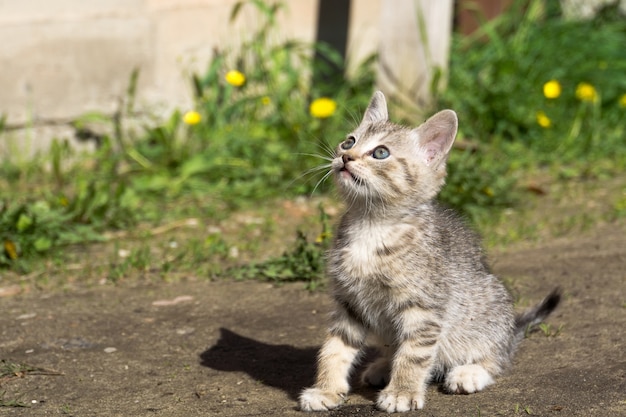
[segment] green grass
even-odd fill
[[[32,366],[27,364],[14,362],[9,360],[0,359],[0,381],[23,377],[27,375],[63,375],[60,372],[48,369]]]
[[[6,392],[4,391],[0,391],[0,407],[10,407],[23,408],[30,407],[30,405],[18,399],[7,399],[6,396]]]
[[[51,375],[49,376],[63,375],[60,372],[43,368],[31,366],[27,364],[19,363],[4,359],[0,359],[0,386],[14,378],[22,378],[28,375]],[[30,407],[30,405],[18,399],[11,399],[7,398],[6,391],[0,391],[0,407]]]
[[[324,285],[324,254],[329,247],[332,239],[332,234],[328,216],[320,203],[319,209],[321,229],[316,238],[311,242],[302,230],[298,230],[293,248],[285,252],[280,256],[261,262],[255,262],[230,268],[224,273],[236,279],[262,279],[277,283],[296,281],[305,281],[307,289],[314,290]]]
[[[530,408],[530,406],[522,406],[519,404],[515,404],[514,411],[515,414],[519,414],[523,413],[527,415],[532,415],[532,411]]]
[[[545,337],[555,337],[559,335],[563,331],[564,325],[560,325],[555,329],[548,323],[540,323],[538,326],[541,331]]]
[[[135,93],[140,71],[131,73],[127,94],[113,117],[90,112],[72,122],[78,136],[96,138],[100,145],[94,154],[79,154],[62,137],[33,159],[7,152],[0,163],[0,265],[5,283],[46,288],[84,283],[92,285],[139,280],[177,280],[187,276],[257,278],[278,282],[300,279],[313,288],[322,284],[323,256],[339,206],[329,195],[331,181],[321,181],[333,147],[357,124],[373,90],[375,56],[337,85],[311,86],[308,78],[315,65],[312,51],[319,50],[341,67],[340,58],[328,46],[276,41],[276,15],[282,12],[282,3],[253,0],[238,3],[231,16],[236,20],[242,8],[254,8],[259,15],[259,25],[238,49],[216,51],[206,71],[190,76],[195,98],[193,108],[176,110],[164,120],[145,118],[146,123],[136,123]],[[515,1],[512,12],[484,25],[475,37],[454,37],[448,89],[437,98],[438,107],[455,108],[460,118],[459,146],[450,155],[448,180],[440,199],[466,214],[492,246],[583,231],[599,222],[622,221],[626,212],[624,117],[626,106],[619,103],[626,93],[626,20],[607,14],[586,22],[564,21],[557,10],[543,8],[544,1]],[[322,96],[321,91],[335,91],[330,99],[337,107],[322,114],[308,106]],[[594,101],[577,98],[576,87],[584,81],[597,93]],[[542,86],[553,79],[563,88],[559,97],[546,98]],[[550,118],[550,127],[538,125],[538,110]],[[10,139],[11,134],[0,121],[0,138]],[[332,216],[316,211],[319,201]],[[285,206],[304,199],[302,207]]]
[[[604,158],[623,145],[624,126],[621,122],[625,109],[623,99],[626,93],[626,53],[623,46],[626,41],[626,19],[615,10],[610,13],[600,14],[595,20],[575,21],[561,19],[558,10],[547,9],[545,2],[532,0],[514,2],[511,12],[483,25],[477,36],[466,38],[457,37],[453,43],[449,87],[441,97],[441,103],[450,106],[466,117],[461,127],[464,135],[482,142],[498,140],[513,141],[533,151],[532,155],[542,163],[554,162],[554,152],[558,152],[559,161],[569,163],[585,159]],[[544,85],[552,80],[561,85],[561,93],[555,96],[543,94]],[[595,92],[593,97],[578,96],[577,89],[583,82]],[[538,124],[537,112],[543,112],[550,121],[550,126]]]

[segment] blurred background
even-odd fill
[[[460,210],[485,236],[487,245],[504,245],[578,232],[602,222],[622,222],[626,211],[624,168],[626,164],[626,2],[617,0],[461,0],[455,1],[383,0],[224,0],[30,1],[0,1],[0,199],[0,284],[54,285],[85,281],[114,283],[126,279],[179,279],[190,276],[304,280],[311,288],[323,283],[323,253],[332,236],[332,222],[341,208],[333,197],[326,162],[334,147],[358,122],[374,89],[382,89],[390,100],[391,119],[415,126],[439,108],[452,108],[459,114],[460,128],[441,201]]]

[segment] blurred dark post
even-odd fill
[[[313,78],[313,89],[317,94],[330,96],[336,91],[343,81],[344,77],[350,13],[351,4],[351,0],[319,0],[318,7],[317,32],[316,41],[330,45],[340,56],[340,62],[329,59],[321,50],[316,50],[314,59]]]

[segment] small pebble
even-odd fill
[[[117,351],[118,350],[114,347],[108,347],[104,349],[104,352],[107,353],[113,353]]]
[[[159,300],[152,302],[153,307],[154,306],[168,306],[178,304],[183,302],[192,301],[194,297],[185,295],[186,296],[178,296],[171,300]]]
[[[183,328],[177,329],[176,332],[179,335],[185,335],[193,333],[195,330],[194,328],[190,327],[185,327]]]

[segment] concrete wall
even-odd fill
[[[133,68],[140,68],[137,105],[155,114],[165,114],[174,107],[187,108],[190,104],[189,74],[194,71],[202,73],[215,47],[222,49],[238,45],[256,25],[258,16],[252,6],[247,5],[234,25],[228,21],[235,0],[0,0],[0,116],[6,116],[8,127],[25,127],[0,136],[0,157],[18,148],[28,150],[47,147],[45,141],[55,136],[70,137],[73,131],[62,123],[88,111],[100,111],[112,114],[126,90]],[[377,50],[381,32],[382,0],[352,0],[347,55],[354,64]],[[318,0],[282,0],[288,7],[278,15],[281,37],[313,42],[316,32]],[[586,15],[602,4],[613,0],[560,0],[568,15]],[[626,11],[626,0],[620,0],[621,9]]]
[[[113,113],[120,97],[124,96],[133,67],[140,69],[138,104],[157,112],[177,106],[183,108],[190,103],[189,73],[204,70],[214,47],[223,48],[237,45],[255,26],[258,18],[253,6],[247,5],[234,26],[228,21],[235,0],[0,0],[0,115],[7,115],[7,125],[28,125],[32,137],[47,136],[51,134],[34,134],[33,129],[48,125],[50,121],[66,120],[88,111],[96,110]],[[377,45],[379,0],[352,0],[350,35],[348,54],[363,57],[375,51]],[[286,0],[287,8],[279,16],[281,36],[308,41],[315,40],[318,0]]]

